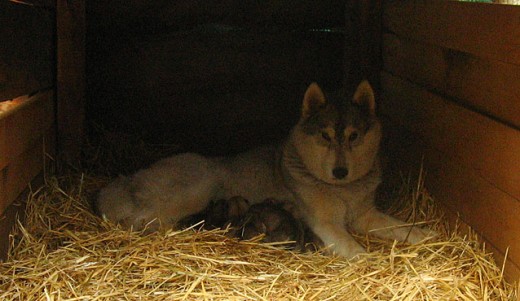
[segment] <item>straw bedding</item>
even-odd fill
[[[73,177],[47,179],[45,186],[31,195],[28,201],[26,221],[19,223],[12,236],[12,244],[8,261],[0,265],[0,300],[514,300],[517,292],[503,280],[501,267],[496,265],[491,256],[473,235],[459,236],[455,230],[448,233],[446,226],[440,223],[432,200],[422,189],[402,192],[401,203],[411,205],[393,212],[401,218],[425,222],[442,234],[440,238],[413,246],[380,240],[370,237],[356,237],[371,253],[350,261],[317,253],[300,253],[283,250],[280,246],[259,243],[258,240],[238,241],[223,235],[225,230],[197,231],[196,227],[181,231],[166,231],[146,235],[121,229],[102,220],[90,212],[87,199],[100,187],[106,183],[106,179],[80,175]]]
[[[376,239],[371,236],[355,236],[369,252],[351,261],[318,253],[301,253],[284,250],[282,245],[261,243],[259,238],[242,242],[226,236],[224,230],[199,231],[200,225],[181,231],[165,231],[148,234],[126,231],[91,214],[89,203],[99,189],[108,183],[109,177],[119,173],[129,173],[173,152],[180,151],[176,146],[166,145],[151,146],[133,137],[116,134],[96,128],[98,141],[92,141],[85,146],[86,156],[78,170],[88,170],[91,175],[76,172],[68,176],[47,178],[44,186],[28,196],[25,220],[16,226],[11,237],[11,246],[8,260],[0,265],[0,300],[267,300],[516,300],[517,294],[514,287],[504,281],[502,266],[494,263],[491,255],[474,235],[461,235],[457,229],[448,229],[430,196],[423,189],[420,180],[416,186],[404,180],[394,207],[389,209],[390,213],[404,220],[433,228],[441,235],[436,239],[414,246]]]

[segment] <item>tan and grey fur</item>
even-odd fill
[[[182,154],[161,160],[129,177],[119,177],[100,192],[97,205],[100,212],[109,219],[135,229],[141,229],[146,226],[153,229],[160,225],[175,227],[177,222],[185,217],[201,211],[213,200],[240,196],[255,204],[269,198],[293,202],[299,214],[322,241],[338,254],[349,258],[365,251],[348,232],[346,226],[360,233],[370,232],[381,237],[416,243],[427,237],[426,233],[418,228],[403,227],[403,222],[377,211],[374,204],[374,193],[380,182],[380,168],[378,158],[379,145],[381,137],[381,126],[375,114],[375,102],[373,90],[367,81],[363,81],[349,98],[346,94],[325,95],[318,85],[314,83],[309,86],[304,96],[301,118],[282,145],[257,148],[233,157],[209,158],[191,153]]]

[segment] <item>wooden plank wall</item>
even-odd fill
[[[0,153],[3,155],[0,158],[0,212],[3,212],[18,196],[39,173],[43,171],[46,156],[53,156],[55,143],[54,124],[54,92],[50,90],[45,92],[36,94],[25,101],[11,112],[1,115],[0,120]]]
[[[317,81],[324,86],[332,88],[340,84],[343,76],[345,1],[338,0],[316,1],[307,0],[259,1],[230,0],[220,1],[143,1],[108,1],[95,0],[87,2],[88,24],[88,117],[112,129],[129,132],[156,143],[178,142],[187,150],[216,154],[245,150],[255,144],[271,142],[277,138],[283,137],[296,120],[306,86],[312,81]]]
[[[55,154],[55,68],[56,64],[55,45],[55,2],[50,0],[27,0],[18,2],[0,1],[0,18],[2,22],[0,29],[0,100],[15,99],[17,104],[8,111],[0,113],[0,259],[5,257],[8,246],[8,235],[15,220],[15,216],[19,211],[23,211],[23,206],[11,204],[18,200],[23,192],[44,169],[49,160]]]
[[[54,105],[55,99],[53,90],[47,90],[26,98],[22,103],[12,110],[6,113],[0,114],[0,239],[0,260],[5,258],[9,245],[9,234],[17,216],[22,216],[25,208],[23,194],[31,184],[41,185],[36,179],[41,178],[42,174],[51,170],[51,160],[54,156],[56,147],[55,123],[54,118]]]
[[[383,71],[381,76],[383,95],[381,110],[389,120],[395,138],[408,137],[393,149],[393,155],[409,163],[424,160],[428,175],[426,184],[432,194],[454,213],[459,213],[462,220],[474,228],[494,251],[498,262],[502,262],[509,247],[506,275],[516,281],[520,275],[520,219],[520,92],[520,7],[444,1],[386,0],[383,9]],[[400,135],[397,129],[413,133],[412,137]]]

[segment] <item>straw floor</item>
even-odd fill
[[[12,236],[12,245],[8,261],[0,264],[0,300],[494,300],[516,300],[515,289],[503,280],[501,266],[495,264],[491,256],[477,240],[475,236],[459,236],[456,231],[448,232],[439,219],[432,200],[422,189],[406,189],[401,195],[401,204],[409,205],[393,212],[404,219],[424,221],[442,235],[436,240],[413,246],[380,240],[370,237],[356,237],[370,252],[352,261],[319,254],[297,253],[253,241],[238,241],[224,236],[222,231],[197,231],[190,229],[178,232],[170,231],[145,235],[123,230],[102,220],[90,212],[87,199],[98,189],[106,183],[106,179],[81,175],[73,177],[47,179],[45,186],[32,194],[28,200],[26,222],[18,225]]]

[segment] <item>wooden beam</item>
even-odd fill
[[[56,4],[57,32],[57,123],[59,136],[58,137],[58,149],[60,153],[60,157],[68,163],[74,164],[80,158],[80,148],[83,142],[84,134],[86,85],[85,78],[85,0],[70,1],[64,0],[57,0]]]
[[[366,0],[360,1],[354,0],[346,1],[345,19],[345,58],[344,62],[345,74],[345,84],[354,89],[361,79],[368,79],[375,87],[379,88],[379,72],[381,69],[381,61],[380,57],[381,49],[381,26],[382,4],[382,0]]]
[[[461,2],[457,1],[387,0],[384,4],[383,24],[387,30],[399,36],[473,54],[478,57],[520,65],[520,10],[520,6],[497,5],[491,4]]]

